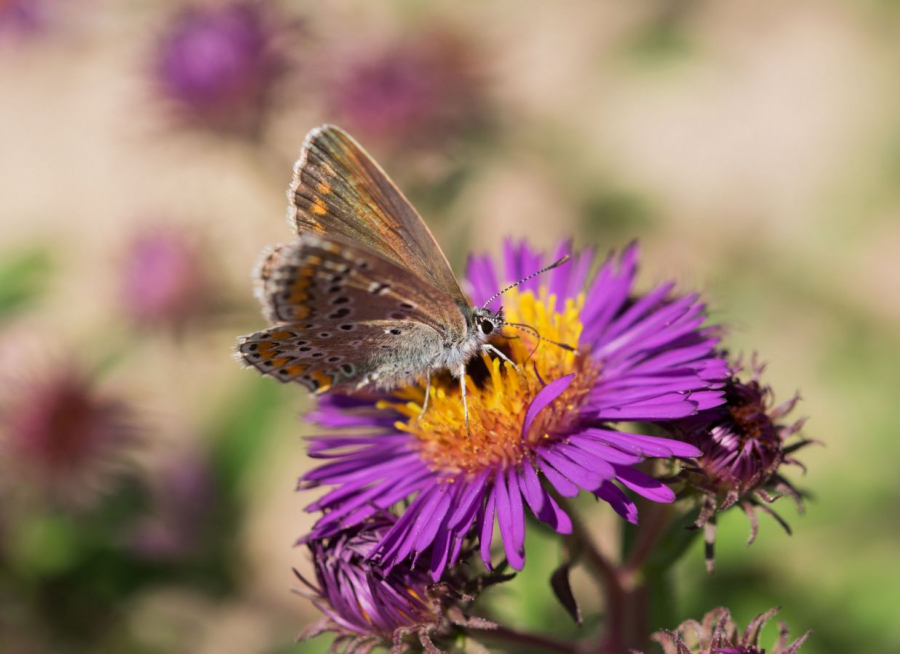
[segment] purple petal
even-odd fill
[[[484,471],[476,479],[466,482],[458,482],[465,484],[465,488],[461,493],[456,503],[457,507],[449,519],[447,524],[448,528],[455,528],[461,524],[472,510],[482,498],[482,492],[487,481],[488,477],[488,472]]]
[[[467,284],[467,291],[474,305],[480,306],[501,289],[493,262],[490,257],[480,257],[472,256],[469,260],[465,277]]]
[[[562,475],[549,464],[541,461],[539,463],[540,468],[551,484],[563,497],[576,497],[580,492],[578,487]]]
[[[409,514],[416,516],[413,525],[394,556],[395,560],[400,561],[407,558],[413,551],[417,540],[422,531],[426,526],[432,514],[443,498],[444,495],[436,485],[420,494],[407,509],[404,515]]]
[[[601,343],[609,324],[629,296],[636,268],[635,264],[636,246],[623,253],[619,261],[618,271],[614,271],[615,262],[611,257],[604,263],[587,293],[585,306],[582,315],[582,322],[585,326],[583,337],[586,342]]]
[[[641,298],[619,316],[609,327],[604,335],[604,350],[614,350],[617,346],[613,343],[622,341],[621,335],[638,324],[640,320],[656,307],[671,291],[674,287],[674,281],[659,286]],[[674,313],[678,313],[678,309]]]
[[[690,458],[700,456],[701,452],[695,447],[687,443],[671,439],[616,431],[592,428],[584,431],[582,435],[611,445],[626,452],[650,457],[669,458],[674,456]]]
[[[516,547],[524,552],[525,528],[525,515],[523,503],[522,492],[519,483],[516,468],[512,468],[508,473],[507,479],[511,510],[514,518],[513,525],[514,529],[513,536]]]
[[[567,287],[562,291],[560,295],[563,299],[572,298],[576,298],[585,286],[590,271],[593,266],[595,258],[594,248],[588,247],[576,256],[576,261],[572,264],[572,268],[569,273],[569,281]]]
[[[521,499],[518,505],[518,512],[514,509],[504,472],[498,469],[495,479],[497,517],[507,559],[512,567],[517,570],[523,569],[525,561],[523,544],[524,538],[519,543],[518,535],[524,535],[524,515],[522,514]]]
[[[663,503],[668,503],[674,501],[675,497],[675,493],[661,482],[633,468],[626,466],[620,466],[616,465],[617,480],[626,487],[644,497],[650,500]]]
[[[536,473],[529,461],[524,461],[519,475],[520,481],[519,485],[532,512],[538,519],[547,524],[559,533],[568,534],[572,532],[572,524],[570,519],[541,485]]]
[[[492,542],[494,522],[496,498],[496,490],[492,487],[488,495],[487,501],[479,515],[478,526],[480,545],[480,554],[483,562],[488,570],[493,570],[490,551]]]
[[[610,504],[616,512],[630,523],[637,524],[638,520],[638,511],[636,505],[616,486],[610,482],[604,482],[601,486],[595,493],[597,497]]]
[[[568,387],[574,379],[574,373],[559,378],[544,386],[533,399],[526,412],[521,433],[523,440],[527,437],[528,432],[538,414],[548,405],[558,398]]]
[[[605,451],[613,451],[612,447],[597,446],[595,450],[581,449],[569,442],[559,443],[554,448],[554,452],[578,466],[603,479],[611,479],[614,475],[614,470],[610,464],[611,460],[604,457]],[[623,456],[629,456],[622,453],[617,453]]]
[[[559,446],[568,458],[585,461],[590,467],[599,466],[606,478],[613,478],[614,474],[610,469],[610,474],[606,473],[610,463],[616,463],[624,465],[634,465],[644,460],[642,456],[624,452],[619,449],[593,439],[574,435],[569,437],[565,448],[572,451],[565,451]]]
[[[545,449],[537,451],[540,458],[549,465],[541,467],[546,472],[550,465],[569,480],[578,486],[587,490],[592,490],[598,487],[605,477],[598,471],[589,470],[556,452],[554,447],[554,450]]]
[[[575,261],[570,260],[565,264],[549,272],[547,284],[550,294],[557,296],[559,302],[563,303],[566,297],[570,274],[572,274]],[[572,251],[572,242],[570,238],[559,243],[555,249],[554,253],[551,260],[553,263]]]
[[[441,497],[430,514],[421,513],[418,520],[421,526],[420,531],[415,541],[414,549],[420,552],[425,550],[432,542],[437,534],[439,528],[446,518],[454,492],[445,485],[438,487],[437,494]]]
[[[517,282],[538,271],[542,266],[542,256],[534,251],[523,241],[517,244],[508,238],[504,244],[504,255],[506,280],[511,283]],[[520,290],[537,292],[540,280],[534,278],[519,285]]]
[[[689,394],[690,401],[691,401],[697,404],[697,410],[701,411],[724,404],[726,400],[723,392],[719,391],[703,391]]]
[[[619,408],[610,407],[601,409],[596,415],[597,419],[605,421],[645,421],[668,420],[687,417],[696,413],[696,404],[687,400],[665,402],[634,405],[629,405]]]
[[[665,351],[645,360],[631,368],[631,372],[645,374],[667,369],[676,368],[680,365],[708,356],[718,344],[718,339],[708,339],[694,346]]]
[[[528,504],[532,511],[536,516],[540,515],[544,509],[546,496],[530,460],[525,460],[522,464],[521,471],[519,472],[520,482],[520,486]]]
[[[438,582],[441,578],[449,560],[452,541],[452,532],[447,529],[442,529],[438,534],[432,550],[432,554],[430,564],[430,572],[434,581]]]

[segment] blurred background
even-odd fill
[[[900,348],[900,5],[889,0],[703,1],[441,2],[114,2],[110,0],[0,0],[0,652],[268,653],[324,652],[328,638],[294,645],[293,636],[317,616],[307,601],[291,593],[293,568],[310,570],[305,550],[292,545],[312,524],[294,482],[307,467],[303,443],[306,394],[245,372],[229,357],[236,337],[264,325],[251,291],[250,272],[261,247],[292,238],[284,220],[291,167],[307,130],[325,121],[342,125],[370,150],[413,200],[460,272],[469,249],[497,252],[504,236],[525,237],[546,248],[564,236],[606,250],[640,238],[644,287],[669,277],[707,294],[715,320],[728,323],[733,351],[760,352],[778,398],[802,391],[807,434],[826,444],[801,452],[809,474],[791,479],[812,496],[802,517],[785,500],[777,506],[795,530],[790,537],[764,515],[758,541],[747,549],[748,523],[738,511],[720,521],[716,574],[707,576],[699,543],[677,567],[678,621],[727,604],[741,623],[776,604],[795,635],[814,629],[803,653],[900,651],[900,488],[895,420]],[[531,528],[526,572],[494,591],[493,613],[522,628],[576,634],[546,583],[559,558],[551,536]],[[614,552],[617,524],[604,508],[588,504],[602,547]],[[598,609],[594,588],[585,582],[574,589],[588,611]]]

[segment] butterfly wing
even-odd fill
[[[421,376],[440,355],[447,343],[455,343],[465,337],[468,325],[462,310],[450,298],[405,269],[368,250],[334,239],[305,233],[299,242],[283,245],[266,252],[259,265],[257,291],[267,316],[277,326],[239,339],[238,354],[244,363],[284,381],[294,381],[320,393],[333,387],[357,387],[372,383],[389,386]]]
[[[338,127],[326,125],[311,131],[307,136],[299,159],[295,165],[293,181],[288,192],[290,201],[289,220],[301,235],[306,232],[342,237],[346,241],[359,244],[430,282],[434,287],[460,304],[468,303],[446,258],[424,221],[383,170],[352,137]]]

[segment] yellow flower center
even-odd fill
[[[466,429],[459,382],[446,373],[432,379],[431,394],[426,412],[420,416],[424,397],[424,384],[399,389],[396,395],[406,402],[383,402],[378,406],[401,412],[408,420],[396,423],[397,428],[412,434],[427,464],[444,478],[479,472],[493,466],[518,464],[535,445],[564,433],[577,419],[580,408],[599,375],[599,368],[585,352],[571,352],[546,342],[540,343],[533,334],[506,326],[502,331],[505,337],[492,338],[491,343],[506,354],[519,367],[519,373],[499,358],[483,354],[470,363],[466,381],[470,434]],[[557,298],[542,287],[539,293],[510,291],[504,297],[506,321],[530,325],[545,338],[578,348],[583,326],[579,320],[585,297],[565,301],[565,307],[557,309]],[[541,412],[523,436],[522,431],[528,407],[544,385],[570,373],[576,374],[573,381],[559,397]]]

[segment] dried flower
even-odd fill
[[[277,29],[266,5],[250,0],[240,0],[220,5],[197,5],[184,9],[172,21],[159,43],[155,55],[155,77],[162,95],[179,109],[182,120],[216,130],[243,134],[252,137],[258,136],[270,103],[274,86],[284,72],[286,59],[276,44]]]
[[[11,482],[11,492],[33,491],[44,499],[58,504],[79,504],[94,498],[110,479],[125,470],[127,452],[135,444],[137,435],[131,411],[123,402],[103,396],[95,390],[93,380],[84,372],[71,365],[49,373],[43,381],[19,385],[3,404],[2,452],[5,482]]]
[[[626,421],[665,421],[687,416],[724,402],[720,387],[728,368],[714,353],[718,342],[714,330],[704,326],[704,306],[695,295],[671,298],[672,284],[665,284],[636,299],[632,292],[638,249],[630,246],[617,261],[610,257],[592,278],[593,253],[587,250],[545,277],[546,281],[532,280],[503,296],[507,321],[528,324],[545,338],[577,347],[577,352],[538,342],[529,329],[494,341],[519,368],[517,373],[498,359],[485,355],[470,365],[467,377],[470,436],[467,432],[457,382],[448,376],[434,378],[427,411],[420,416],[425,394],[421,385],[370,397],[326,396],[309,419],[324,426],[369,429],[353,435],[313,437],[309,455],[330,461],[302,476],[300,487],[337,486],[307,509],[324,512],[310,537],[320,538],[357,523],[410,497],[412,501],[371,554],[387,568],[427,555],[434,580],[458,559],[462,543],[474,524],[480,537],[481,557],[490,569],[493,526],[498,522],[507,560],[515,570],[524,567],[525,507],[560,533],[570,533],[572,524],[544,483],[566,498],[585,490],[610,504],[626,520],[637,522],[637,507],[615,482],[653,501],[671,502],[675,495],[667,486],[632,467],[647,457],[698,456],[697,448],[679,441],[613,430],[611,423]],[[506,280],[518,280],[542,267],[542,256],[525,245],[506,244],[505,271],[499,271],[487,257],[471,260],[468,278],[473,303],[482,304]]]
[[[316,583],[312,583],[297,575],[311,592],[303,592],[325,616],[302,632],[299,639],[311,638],[325,632],[337,633],[332,650],[363,654],[380,645],[390,646],[392,652],[402,652],[413,637],[429,652],[439,652],[432,639],[448,636],[456,625],[478,628],[493,628],[493,623],[464,616],[459,602],[474,599],[463,592],[469,582],[457,573],[440,584],[433,583],[426,570],[405,566],[397,566],[386,572],[370,561],[370,554],[394,524],[393,516],[383,514],[328,538],[310,541],[308,545],[315,566]]]
[[[702,508],[695,526],[704,528],[707,546],[707,569],[713,571],[714,546],[717,513],[738,504],[750,520],[751,532],[748,544],[754,542],[758,529],[757,508],[771,515],[790,533],[788,524],[768,506],[782,495],[789,495],[802,513],[803,507],[801,494],[781,474],[782,465],[804,466],[791,455],[813,441],[801,438],[788,446],[787,441],[802,429],[804,418],[791,422],[782,421],[799,400],[799,395],[774,407],[772,390],[759,381],[765,366],[753,359],[751,380],[741,381],[738,376],[742,369],[740,361],[734,365],[733,375],[725,385],[726,404],[673,424],[674,429],[680,438],[698,447],[703,454],[682,470],[681,477],[703,496]]]
[[[701,624],[691,619],[685,622],[674,631],[664,630],[654,633],[651,638],[663,646],[665,654],[766,654],[767,650],[759,646],[759,639],[762,628],[781,608],[777,607],[755,617],[741,634],[733,621],[727,608],[719,607],[706,614]],[[795,654],[810,635],[810,631],[788,645],[789,632],[785,623],[781,621],[779,637],[773,648],[769,654]]]

